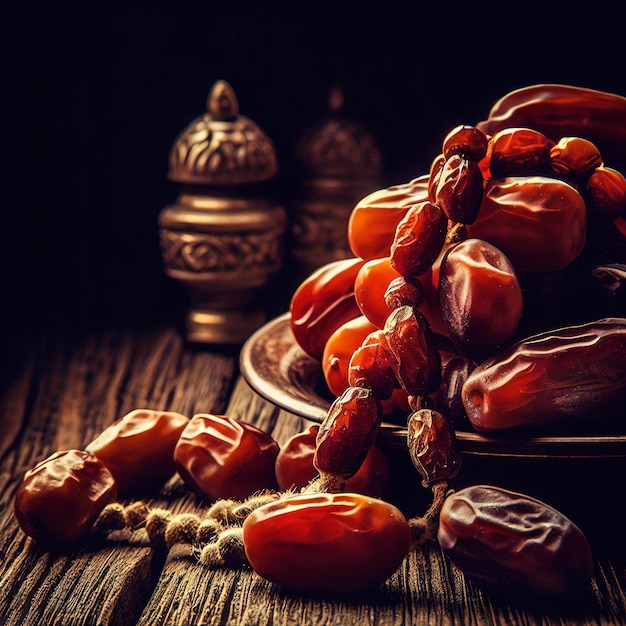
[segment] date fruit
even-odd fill
[[[592,172],[587,182],[586,189],[591,197],[594,210],[600,215],[606,219],[615,220],[626,217],[626,179],[622,173],[614,169],[604,166],[600,166]]]
[[[442,382],[436,398],[435,408],[446,416],[450,420],[455,429],[466,429],[469,425],[469,421],[462,400],[461,390],[470,373],[475,369],[476,365],[469,358],[458,356],[453,356],[445,365],[442,375]]]
[[[492,138],[492,148],[490,166],[491,175],[497,177],[532,175],[539,174],[546,170],[550,159],[550,148],[548,140],[541,132],[528,128],[507,128],[495,133]]]
[[[314,359],[320,360],[323,354],[325,344],[332,333],[344,323],[361,315],[354,293],[354,287],[356,276],[364,261],[357,258],[350,258],[331,262],[317,269],[300,284],[293,294],[290,301],[290,327],[299,346]]]
[[[466,224],[471,224],[475,221],[477,213],[480,207],[483,193],[483,176],[477,162],[459,154],[452,154],[445,162],[437,175],[435,192],[435,203],[442,208],[445,214],[451,221]]]
[[[454,154],[461,154],[477,162],[484,158],[488,149],[488,139],[484,133],[473,126],[465,125],[459,125],[451,130],[446,136],[442,143],[442,153],[445,160]]]
[[[426,318],[417,310],[409,306],[402,306],[393,310],[389,316],[381,336],[385,340],[381,344],[388,354],[390,364],[400,385],[411,395],[427,395],[436,391],[441,383],[441,358],[434,335]]]
[[[594,169],[603,165],[602,157],[596,146],[589,140],[579,137],[563,137],[554,145],[550,148],[550,161],[552,170],[559,176],[572,181],[577,182],[584,178],[589,176]]]
[[[427,201],[415,205],[410,209],[398,225],[391,249],[390,262],[391,267],[397,272],[396,276],[404,276],[415,277],[426,273],[431,267],[443,248],[447,231],[448,218],[442,209],[436,204]]]
[[[463,353],[478,362],[493,354],[513,335],[521,318],[524,302],[521,288],[511,261],[497,248],[484,240],[469,238],[448,250],[441,263],[439,281],[440,307],[451,338]]]
[[[158,489],[177,471],[173,458],[174,449],[181,433],[189,422],[189,418],[179,413],[144,409],[137,409],[126,414],[108,427],[85,448],[104,462],[115,478],[120,496],[143,491]]]
[[[580,193],[567,182],[542,176],[517,176],[502,178],[493,178],[486,182],[481,206],[476,221],[467,227],[468,237],[482,239],[497,247],[510,259],[517,272],[548,272],[563,269],[578,257],[585,245],[587,220],[586,205]]]
[[[411,207],[416,204],[428,200],[428,191],[429,175],[424,175],[405,183],[378,190],[368,195],[359,201],[352,210],[348,222],[347,236],[351,250],[358,257],[365,260],[369,260],[389,256],[397,225]]]
[[[585,536],[578,526],[560,512],[543,502],[526,495],[493,486],[478,485],[467,487],[448,496],[441,509],[438,541],[444,553],[469,577],[491,588],[500,590],[535,594],[542,597],[564,596],[589,589],[594,572],[591,548]]]
[[[396,507],[386,502],[358,494],[346,493],[328,494],[301,494],[284,498],[257,508],[246,519],[243,525],[243,540],[248,561],[255,572],[265,579],[293,589],[316,593],[347,594],[373,589],[385,582],[401,565],[411,545],[411,530],[406,518]]]
[[[477,124],[477,128],[489,135],[494,135],[497,131],[510,127],[529,127],[541,132],[555,142],[565,136],[578,136],[585,137],[597,145],[607,162],[618,161],[626,166],[626,97],[602,91],[570,85],[540,83],[511,91],[498,100],[492,107],[486,120]]]
[[[382,409],[379,401],[371,390],[363,387],[349,387],[332,403],[316,437],[316,450],[313,463],[320,473],[340,475],[347,479],[357,472],[377,435],[382,415]]]
[[[422,484],[426,487],[437,481],[448,480],[457,475],[461,467],[462,457],[456,446],[455,435],[451,424],[444,415],[435,410],[423,408],[413,412],[409,417],[407,424],[407,441],[410,457],[414,466],[423,478]]]
[[[72,544],[84,538],[103,509],[117,499],[117,487],[114,477],[101,460],[87,451],[73,449],[57,452],[43,460],[25,474],[23,481],[18,488],[14,500],[14,513],[18,523],[24,533],[42,545],[49,546],[56,544]]]
[[[626,318],[605,318],[600,320],[539,333],[516,343],[508,349],[479,365],[468,377],[462,388],[462,400],[471,423],[478,432],[490,432],[522,426],[539,426],[558,421],[565,423],[569,421],[588,422],[599,421],[611,415],[622,415],[626,409]]]
[[[291,490],[300,490],[308,485],[318,474],[313,462],[316,448],[316,439],[319,429],[319,425],[312,425],[305,431],[295,434],[282,446],[277,458],[275,470],[279,488],[284,491]],[[359,470],[351,477],[346,480],[344,491],[369,495],[375,497],[382,497],[390,482],[390,471],[386,457],[379,446],[372,444]]]
[[[331,393],[335,396],[340,396],[349,385],[348,374],[350,361],[355,350],[359,348],[366,337],[371,333],[375,331],[377,327],[368,320],[363,314],[343,324],[331,334],[325,345],[321,361],[321,366],[325,381]]]
[[[251,425],[235,419],[211,414],[196,414],[191,419],[181,435],[174,451],[174,460],[179,473],[184,482],[202,498],[210,500],[233,498],[241,501],[258,491],[277,488],[274,470],[279,444],[267,433]]]
[[[390,363],[388,353],[385,348],[386,342],[382,336],[383,330],[376,330],[368,336],[354,352],[350,360],[348,372],[348,381],[350,386],[362,386],[371,388],[379,400],[389,400],[398,383],[393,369]]]

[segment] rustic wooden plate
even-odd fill
[[[332,399],[324,382],[319,362],[307,355],[296,342],[289,324],[289,313],[284,313],[266,324],[251,336],[243,346],[240,356],[240,370],[246,381],[260,396],[289,413],[319,423],[323,420]],[[626,458],[626,435],[608,432],[601,434],[575,434],[564,436],[531,436],[515,435],[504,437],[488,437],[474,432],[457,430],[455,434],[461,450],[465,454],[516,457],[559,458]],[[379,437],[383,442],[404,448],[406,443],[407,428],[389,423],[382,423]]]

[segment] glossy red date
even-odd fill
[[[201,497],[208,500],[212,500],[232,498],[242,500],[260,490],[276,488],[274,467],[279,450],[279,445],[269,434],[251,425],[235,419],[211,414],[196,414],[191,419],[181,435],[174,452],[174,458],[178,471],[185,483]]]
[[[462,352],[476,361],[481,361],[502,347],[514,333],[521,318],[524,303],[522,291],[512,264],[500,250],[486,241],[470,238],[449,249],[443,259],[440,270],[439,285],[440,304],[443,317],[447,324],[450,336]]]
[[[407,520],[397,508],[389,503],[366,496],[348,493],[329,494],[299,494],[263,506],[250,513],[243,525],[243,537],[246,554],[252,568],[265,579],[298,590],[336,594],[352,593],[375,588],[384,582],[398,569],[408,552],[411,542],[411,531]]]
[[[556,179],[539,176],[517,176],[506,178],[491,178],[486,184],[482,203],[476,221],[467,227],[468,236],[487,241],[502,251],[511,261],[517,272],[527,271],[542,272],[557,271],[565,267],[578,257],[585,245],[587,220],[585,203],[579,192],[570,184]]]
[[[115,501],[117,497],[117,486],[114,478],[103,462],[89,452],[73,449],[54,453],[39,463],[25,474],[23,482],[19,486],[14,499],[14,514],[23,532],[42,545],[49,546],[57,544],[69,545],[82,540],[87,534],[105,506]]]
[[[429,176],[425,175],[404,183],[373,192],[358,202],[353,209],[349,218],[347,235],[350,247],[354,254],[362,259],[367,260],[389,256],[397,225],[411,207],[420,202],[428,200],[428,188]]]
[[[540,427],[553,422],[577,421],[583,423],[613,415],[622,415],[626,409],[626,318],[608,318],[592,322],[543,332],[516,343],[508,349],[478,366],[468,377],[462,388],[462,400],[471,423],[479,432],[490,432],[522,426]]]
[[[138,409],[128,413],[108,427],[85,448],[103,461],[116,479],[119,495],[125,495],[158,488],[177,472],[174,460],[174,449],[180,435],[189,422],[189,418],[179,413],[144,409]]]
[[[290,327],[299,346],[308,354],[319,361],[322,357],[325,345],[331,334],[344,323],[361,315],[354,293],[355,279],[364,261],[358,258],[350,258],[328,263],[315,271],[301,283],[292,296],[290,302]]]

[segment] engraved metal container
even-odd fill
[[[221,79],[213,85],[207,100],[207,111],[188,125],[177,138],[170,151],[168,179],[183,185],[174,204],[165,207],[158,216],[162,258],[167,275],[183,284],[189,296],[189,305],[186,317],[186,338],[191,342],[223,344],[241,344],[267,320],[267,314],[261,303],[263,292],[282,267],[284,252],[284,235],[288,223],[286,210],[270,196],[265,186],[278,172],[276,153],[272,142],[257,124],[239,113],[238,101],[232,87]]]
[[[349,247],[347,233],[349,216],[356,203],[366,195],[380,188],[381,166],[381,151],[373,135],[361,125],[345,117],[342,112],[344,101],[343,93],[340,88],[334,87],[329,91],[328,104],[329,112],[327,116],[304,130],[295,142],[294,159],[296,176],[298,183],[292,191],[291,212],[291,255],[305,274],[331,261],[354,256]]]

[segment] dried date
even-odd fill
[[[593,208],[598,214],[607,219],[613,220],[626,217],[626,179],[622,173],[609,167],[600,166],[591,173],[586,185],[586,189],[591,198]]]
[[[391,247],[390,260],[391,267],[395,269],[398,274],[404,276],[420,276],[428,271],[442,250],[445,240],[447,230],[448,218],[440,206],[427,201],[413,206],[397,226],[395,237]]]
[[[540,174],[547,168],[550,158],[550,148],[547,138],[541,132],[528,128],[508,128],[495,133],[492,139],[492,149],[490,167],[492,176],[498,177]]]
[[[452,154],[445,162],[439,173],[435,193],[435,201],[443,210],[446,215],[451,221],[463,224],[472,224],[475,220],[480,207],[483,193],[483,176],[477,162],[459,154]]]
[[[26,534],[42,545],[69,545],[81,540],[87,535],[93,524],[105,506],[115,501],[117,497],[117,485],[113,476],[104,463],[94,455],[86,451],[73,449],[56,452],[40,462],[25,474],[23,482],[19,486],[14,499],[14,513],[19,525]]]
[[[564,515],[540,500],[504,489],[485,485],[478,485],[465,488],[448,496],[441,509],[438,541],[443,551],[466,575],[491,588],[508,591],[519,591],[547,597],[568,595],[589,588],[593,574],[593,563],[590,545],[580,528]]]
[[[587,422],[621,414],[626,410],[626,318],[606,318],[592,322],[543,332],[518,342],[495,357],[482,363],[470,374],[462,388],[462,398],[469,420],[477,431],[486,432],[525,426],[538,427],[556,421],[565,422],[570,421]]]
[[[388,354],[390,364],[400,385],[411,395],[427,395],[437,390],[441,382],[441,358],[434,335],[427,320],[419,311],[409,306],[402,306],[393,310],[386,322],[381,338],[385,342],[381,344]]]
[[[447,159],[454,154],[460,154],[478,162],[486,155],[488,147],[488,139],[484,133],[473,126],[463,125],[459,125],[451,130],[444,139],[442,146],[442,152],[445,159]]]
[[[321,474],[329,474],[349,478],[357,472],[376,438],[382,415],[381,405],[371,389],[360,387],[348,387],[341,396],[332,403],[317,435],[314,465]]]
[[[89,444],[85,449],[103,461],[116,479],[119,494],[123,496],[161,487],[176,471],[173,455],[179,437],[189,422],[189,418],[177,412],[159,411],[144,409],[137,409],[128,413],[113,423]]]
[[[407,425],[408,429],[407,441],[410,456],[414,466],[423,478],[422,484],[426,487],[437,481],[451,479],[460,471],[462,459],[461,454],[456,447],[455,436],[451,424],[442,413],[428,408],[422,408],[412,413],[409,417]]]

